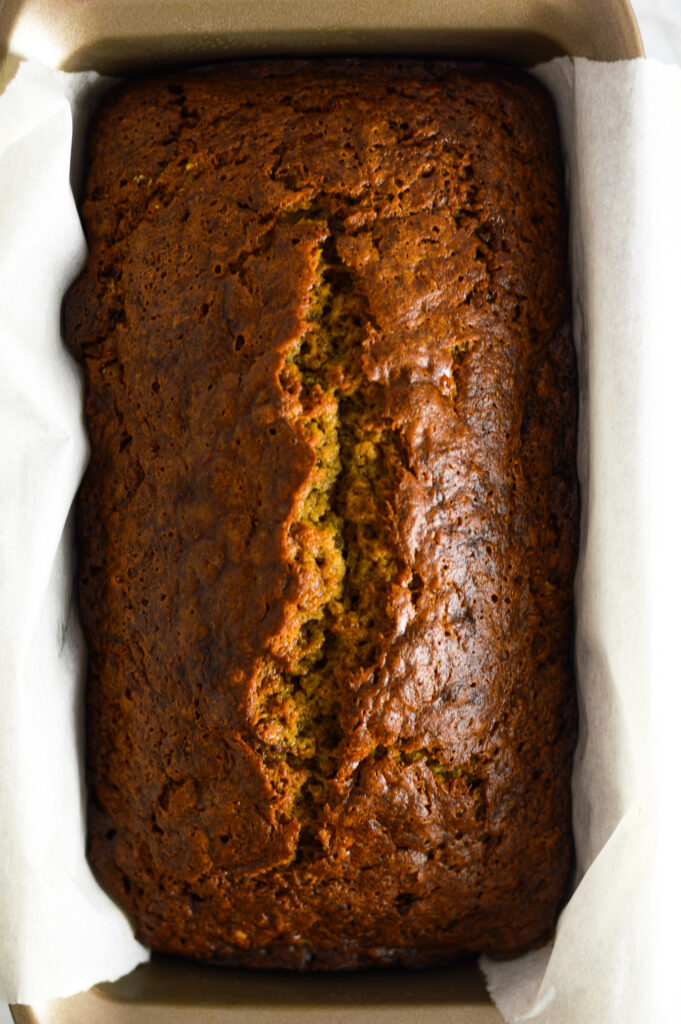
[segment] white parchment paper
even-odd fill
[[[127,920],[98,886],[85,861],[84,797],[81,764],[82,644],[72,607],[72,551],[68,515],[87,457],[79,377],[59,337],[62,296],[85,258],[85,243],[69,184],[72,120],[65,80],[37,64],[24,63],[0,99],[0,695],[0,1000],[23,1003],[75,992],[128,971],[148,955],[134,940]]]
[[[681,672],[676,647],[681,531],[678,527],[681,353],[679,320],[681,211],[681,70],[643,61],[606,65],[563,59],[538,70],[556,97],[568,160],[576,330],[581,389],[580,452],[583,522],[577,593],[581,722],[574,782],[577,889],[561,917],[554,946],[506,964],[483,963],[491,993],[508,1021],[534,1019],[547,1024],[665,1024],[675,1019],[673,923],[681,908],[674,835]],[[69,185],[72,125],[71,101],[82,112],[99,86],[88,76],[65,76],[25,62],[0,97],[0,689],[0,999],[32,1003],[120,976],[146,957],[125,918],[96,884],[85,862],[81,752],[82,650],[71,602],[70,506],[87,457],[78,376],[61,346],[59,327],[61,297],[84,259],[84,242]]]

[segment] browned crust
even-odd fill
[[[508,957],[550,936],[570,863],[570,765],[576,730],[571,651],[571,589],[577,541],[574,359],[568,330],[561,175],[554,115],[541,88],[520,73],[436,62],[239,63],[219,71],[144,81],[116,93],[93,125],[84,209],[90,260],[65,301],[66,341],[85,369],[92,459],[78,503],[81,612],[90,649],[88,692],[89,857],[100,880],[135,919],[140,938],[154,949],[242,964],[334,968],[387,963],[429,964],[480,951]]]

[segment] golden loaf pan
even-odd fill
[[[195,64],[237,56],[385,53],[482,57],[529,65],[563,53],[603,60],[634,58],[643,54],[638,28],[628,0],[360,0],[156,0],[5,0],[0,3],[0,53],[36,58],[49,65],[75,71],[89,69],[119,74],[166,64]],[[221,969],[156,957],[116,983],[98,985],[86,993],[33,1006],[12,1006],[12,1015],[18,1024],[280,1024],[446,1024],[499,1024],[503,1020],[489,999],[481,976],[473,962],[453,968],[415,972],[394,970],[322,976]]]

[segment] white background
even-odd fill
[[[668,63],[675,62],[681,64],[681,0],[631,0],[640,26],[647,58],[655,58]],[[8,1008],[3,1003],[0,1007],[0,1024],[13,1024]]]

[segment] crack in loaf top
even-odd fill
[[[93,124],[83,213],[91,256],[65,303],[66,340],[85,369],[92,461],[79,498],[80,600],[90,651],[88,701],[91,862],[104,884],[134,916],[141,939],[158,949],[239,963],[334,967],[393,962],[432,963],[479,950],[508,956],[549,936],[569,865],[569,762],[574,741],[570,593],[576,545],[573,355],[567,330],[561,173],[553,112],[540,86],[519,72],[436,62],[320,61],[235,64],[220,70],[142,81],[114,93]]]

